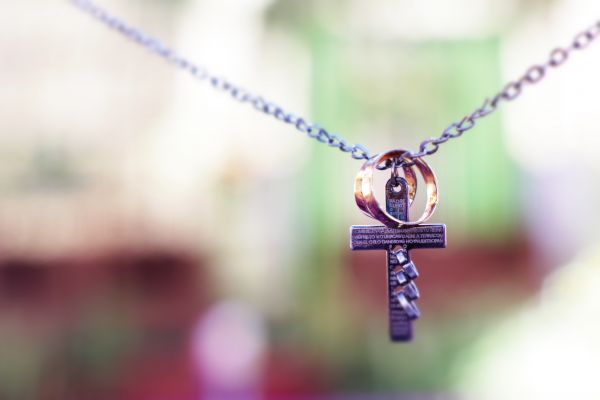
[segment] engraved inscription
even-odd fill
[[[356,250],[379,249],[384,249],[390,246],[400,245],[405,246],[410,249],[415,248],[438,248],[446,246],[446,231],[444,225],[422,225],[414,227],[394,229],[383,226],[353,226],[351,233],[351,248]]]
[[[396,216],[396,218],[403,220],[407,219],[406,215],[408,214],[407,205],[407,201],[404,199],[388,199],[386,203],[387,207],[387,212],[391,215]]]

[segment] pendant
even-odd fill
[[[403,156],[408,152],[400,149],[381,154],[367,161],[360,170],[355,181],[355,196],[358,207],[368,216],[379,221],[384,225],[356,225],[351,227],[351,250],[387,250],[387,265],[390,335],[392,341],[409,341],[413,337],[412,322],[420,317],[420,312],[415,302],[421,296],[414,281],[418,276],[417,268],[411,260],[409,251],[413,249],[438,248],[446,248],[446,227],[442,224],[424,224],[434,213],[438,200],[437,179],[428,164],[420,158],[407,158]],[[392,176],[385,185],[386,209],[382,210],[373,192],[373,172],[380,165],[389,160],[403,160],[405,164],[401,166],[404,177],[399,176],[397,165],[392,166]],[[417,221],[409,221],[409,208],[415,198],[417,187],[415,168],[420,172],[426,185],[427,199],[425,210]]]

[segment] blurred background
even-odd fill
[[[410,345],[388,342],[385,252],[350,252],[348,226],[374,223],[359,212],[353,200],[353,179],[361,163],[318,143],[189,77],[79,12],[67,0],[4,2],[0,19],[0,399],[228,399],[327,398],[466,399],[599,398],[600,270],[599,200],[600,146],[600,42],[581,52],[459,140],[448,143],[429,162],[438,174],[443,197],[433,222],[448,224],[449,249],[412,253],[420,272],[422,319],[415,324],[416,338]],[[544,62],[552,48],[569,45],[574,35],[600,19],[600,3],[592,0],[347,0],[325,1],[259,0],[102,0],[101,4],[212,70],[377,152],[398,147],[414,149],[424,137],[435,136],[535,63]]]

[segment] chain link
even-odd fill
[[[333,134],[317,124],[292,114],[281,107],[232,83],[221,77],[214,75],[180,55],[157,39],[126,23],[97,5],[91,0],[70,0],[73,4],[113,29],[174,65],[186,71],[199,81],[208,81],[213,88],[227,93],[240,102],[251,104],[255,109],[293,126],[299,131],[311,138],[350,154],[352,158],[359,160],[367,160],[373,157],[365,146],[358,144],[350,144],[338,134]],[[450,140],[461,136],[466,132],[474,128],[478,120],[495,112],[501,102],[512,101],[519,97],[526,86],[538,83],[545,77],[549,69],[561,66],[567,61],[572,52],[586,48],[600,36],[600,21],[585,31],[577,34],[569,46],[553,49],[545,63],[532,65],[519,80],[510,82],[497,94],[491,99],[486,99],[483,104],[457,122],[450,124],[439,137],[426,139],[420,145],[418,151],[407,153],[397,160],[388,160],[377,169],[387,169],[393,166],[412,165],[412,159],[429,156],[437,152],[440,146]]]

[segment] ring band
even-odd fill
[[[420,158],[405,158],[404,155],[408,152],[402,149],[398,149],[377,155],[366,162],[358,173],[355,180],[355,197],[357,205],[364,213],[373,218],[378,220],[388,227],[395,228],[403,226],[413,226],[418,225],[428,220],[433,214],[436,208],[438,200],[437,178],[427,163]],[[396,159],[403,158],[414,163],[425,181],[427,193],[427,201],[425,209],[423,213],[419,219],[415,221],[403,221],[395,218],[382,209],[374,195],[373,186],[373,173],[377,166],[390,159]],[[409,185],[409,199],[411,203],[416,193],[416,177],[413,168],[408,166],[403,166],[405,177]]]
[[[376,218],[369,209],[367,197],[362,193],[369,193],[371,192],[370,188],[364,188],[367,190],[363,190],[363,182],[368,181],[364,179],[365,163],[358,174],[355,180],[355,196],[356,202],[360,210],[368,216],[372,218]],[[403,171],[408,185],[409,205],[411,205],[416,195],[417,187],[417,181],[415,173],[411,166],[403,166]],[[403,150],[395,150],[401,152],[406,152]],[[372,175],[371,177],[371,186],[372,184]],[[377,167],[379,164],[375,164]]]

